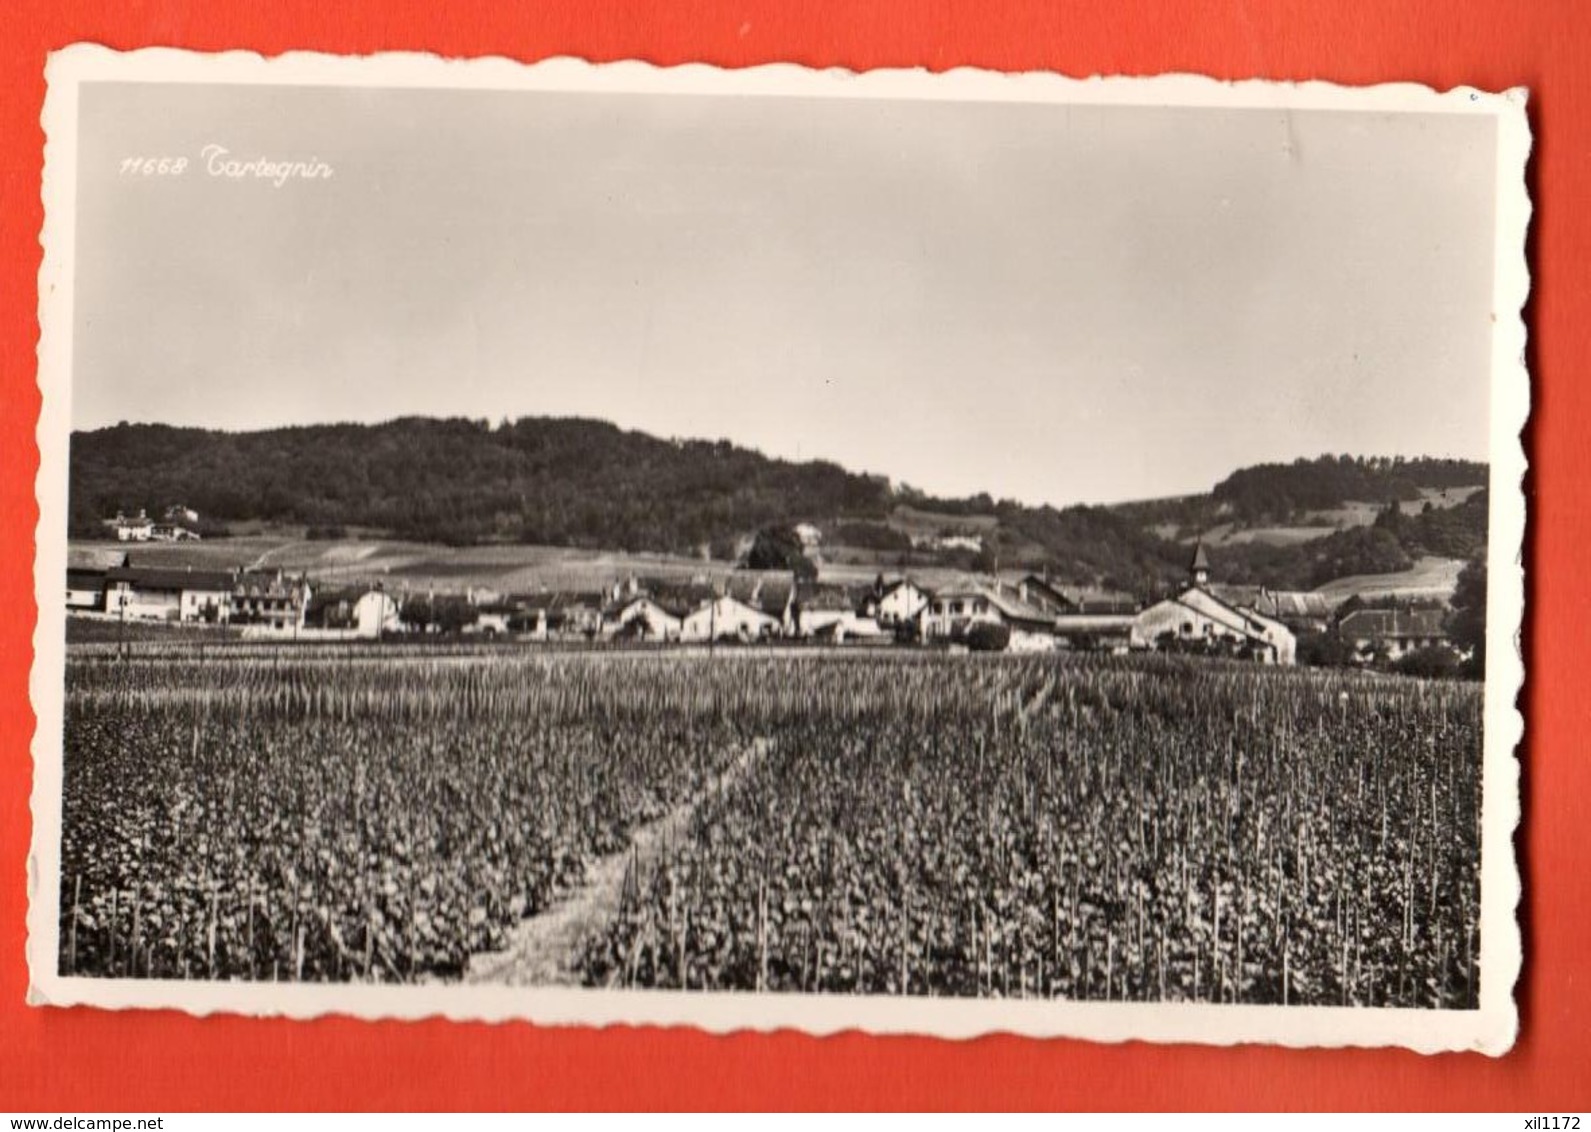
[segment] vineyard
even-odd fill
[[[569,965],[591,986],[844,993],[1471,1007],[1478,1001],[1480,689],[1472,685],[1148,657],[977,657],[918,652],[783,655],[755,649],[704,654],[279,649],[174,647],[126,652],[77,648],[68,660],[59,955],[63,974],[157,978],[406,981],[459,978],[472,955],[514,947],[516,927],[582,885],[596,862],[624,856],[638,830],[672,813],[681,832],[656,857],[625,868],[616,913],[588,933]]]

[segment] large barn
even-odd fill
[[[1147,607],[1135,616],[1132,632],[1133,648],[1221,652],[1274,664],[1291,665],[1296,662],[1296,637],[1286,625],[1249,607],[1232,604],[1218,596],[1209,582],[1210,563],[1202,541],[1196,548],[1190,566],[1190,584],[1179,593]]]

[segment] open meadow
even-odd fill
[[[481,958],[529,946],[527,928],[599,884],[613,889],[552,965],[560,980],[595,986],[893,994],[1466,1007],[1477,1003],[1481,693],[1475,685],[1151,657],[1030,657],[731,648],[711,651],[591,652],[475,647],[209,645],[174,643],[118,654],[110,645],[73,645],[67,664],[59,961],[62,974],[180,979],[408,981],[463,978]]]

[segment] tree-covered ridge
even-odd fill
[[[529,418],[497,424],[461,419],[404,418],[381,424],[308,426],[239,433],[138,423],[73,434],[71,448],[71,527],[77,537],[104,536],[103,519],[142,508],[155,516],[176,503],[197,510],[215,534],[232,524],[302,525],[313,535],[356,530],[453,545],[500,542],[738,557],[756,534],[808,521],[822,526],[826,547],[838,544],[877,555],[880,567],[946,566],[982,570],[1042,567],[1075,582],[1099,582],[1148,597],[1185,579],[1190,546],[1163,536],[1160,523],[1199,531],[1213,524],[1181,521],[1222,507],[1214,495],[1114,507],[1032,507],[983,495],[948,500],[826,462],[777,460],[725,441],[666,440],[587,418]],[[1226,545],[1217,552],[1217,571],[1225,580],[1304,589],[1339,576],[1397,571],[1422,554],[1468,558],[1485,545],[1485,492],[1460,506],[1404,516],[1390,508],[1372,527],[1351,528],[1295,546]],[[1347,499],[1401,500],[1422,489],[1485,483],[1486,466],[1455,461],[1324,458],[1236,472],[1216,488],[1232,509],[1337,505]],[[977,520],[983,551],[918,549],[897,517],[910,513],[921,528],[924,515]]]
[[[96,533],[99,520],[120,510],[157,509],[179,501],[218,523],[256,521],[380,530],[402,538],[460,544],[497,540],[627,550],[695,551],[716,541],[796,516],[884,517],[891,505],[887,480],[845,471],[832,463],[779,461],[723,441],[667,441],[595,420],[530,418],[495,426],[483,421],[407,418],[376,425],[325,425],[240,433],[129,424],[74,435],[71,451],[72,526],[76,534]]]
[[[1251,543],[1213,548],[1213,565],[1222,578],[1236,583],[1267,584],[1277,588],[1312,589],[1338,578],[1356,575],[1395,573],[1410,569],[1418,558],[1429,556],[1454,559],[1484,558],[1488,539],[1488,493],[1483,490],[1470,495],[1463,503],[1449,509],[1430,506],[1415,514],[1406,514],[1395,502],[1389,503],[1370,526],[1353,527],[1299,544],[1279,546]]]
[[[1418,500],[1424,490],[1486,485],[1488,468],[1484,463],[1454,459],[1422,458],[1414,459],[1324,455],[1312,460],[1301,459],[1289,464],[1276,463],[1251,466],[1236,471],[1215,486],[1210,494],[1215,503],[1227,505],[1236,518],[1247,521],[1283,521],[1307,511],[1333,509],[1348,501],[1377,503]]]

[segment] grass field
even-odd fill
[[[1338,579],[1317,588],[1316,592],[1323,594],[1334,608],[1356,595],[1367,600],[1393,598],[1427,601],[1445,601],[1451,598],[1457,586],[1458,578],[1465,564],[1462,560],[1427,557],[1418,560],[1410,570],[1392,574],[1359,575]]]
[[[73,541],[74,548],[128,551],[136,564],[217,569],[277,569],[306,574],[324,584],[353,586],[380,581],[396,588],[411,590],[485,588],[506,592],[597,589],[629,574],[684,580],[698,575],[721,576],[732,570],[734,564],[677,556],[581,550],[570,548],[515,545],[491,545],[460,548],[373,538],[313,540],[277,535],[170,544]]]
[[[59,960],[64,973],[137,977],[404,981],[462,977],[473,956],[513,948],[518,931],[603,874],[623,881],[610,918],[573,943],[564,965],[587,984],[710,989],[1453,1006],[1476,1002],[1480,697],[1477,686],[1152,657],[955,657],[934,653],[528,653],[522,650],[266,650],[243,646],[147,648],[122,661],[93,648],[68,654]],[[626,865],[631,839],[667,820],[670,836]]]

